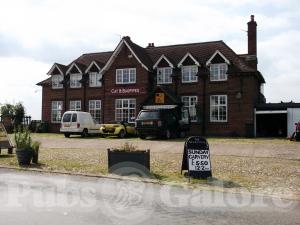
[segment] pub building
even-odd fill
[[[42,120],[49,123],[51,132],[59,132],[61,118],[64,112],[70,110],[90,112],[94,119],[99,123],[105,123],[113,121],[124,121],[133,122],[141,109],[146,108],[161,108],[184,107],[188,108],[191,116],[191,127],[190,134],[197,135],[248,136],[253,134],[255,105],[266,101],[261,91],[262,87],[265,82],[263,77],[257,69],[257,44],[256,29],[257,25],[252,14],[248,27],[248,54],[237,54],[222,41],[217,41],[161,46],[156,46],[152,42],[145,48],[138,45],[127,36],[123,37],[114,51],[84,54],[67,65],[55,63],[48,73],[49,78],[37,84],[42,86]]]

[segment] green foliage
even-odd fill
[[[20,102],[14,105],[7,103],[2,105],[0,109],[0,114],[4,117],[8,116],[14,120],[14,124],[15,126],[19,126],[22,122],[22,120],[25,115],[25,109],[22,103]]]
[[[14,137],[17,149],[24,149],[28,150],[31,149],[32,140],[31,137],[30,131],[27,129],[22,129],[24,130],[19,129],[19,130],[15,132]]]
[[[38,153],[41,143],[42,142],[35,141],[33,143],[32,141],[31,148],[36,152],[34,153]]]
[[[13,118],[14,112],[14,105],[10,104],[7,103],[7,104],[2,105],[0,109],[0,114],[3,116],[11,116],[9,117]]]

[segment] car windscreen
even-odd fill
[[[160,117],[160,113],[157,111],[142,111],[139,116],[138,119],[148,119],[146,120],[150,119],[148,120],[153,119],[159,119]]]
[[[68,113],[66,114],[64,114],[63,118],[63,122],[70,122],[71,118],[71,115],[73,114]]]

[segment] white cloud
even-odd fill
[[[0,87],[1,92],[0,99],[0,103],[13,103],[22,102],[25,106],[27,114],[33,116],[31,117],[38,120],[41,116],[41,88],[35,85],[37,83],[43,79],[46,79],[47,77],[45,73],[49,69],[50,65],[45,63],[39,62],[24,58],[18,58],[14,57],[10,58],[6,58],[0,57],[1,78]]]
[[[263,0],[259,1],[247,0],[233,0],[229,2],[224,0],[191,0],[187,1],[177,0],[154,0],[150,1],[130,0],[112,0],[108,1],[90,0],[18,0],[10,1],[0,0],[0,51],[1,75],[8,85],[0,84],[1,90],[7,94],[0,96],[0,102],[22,100],[26,105],[28,112],[39,118],[41,97],[39,91],[38,94],[31,93],[37,88],[34,84],[45,78],[45,74],[54,62],[67,64],[83,53],[114,50],[121,36],[129,35],[139,45],[146,46],[148,42],[153,42],[157,45],[161,45],[218,40],[222,39],[238,53],[247,53],[247,34],[241,29],[246,30],[250,15],[254,13],[258,24],[258,50],[259,68],[266,77],[267,84],[265,88],[268,101],[293,100],[300,101],[297,88],[300,87],[298,59],[299,42],[300,38],[299,33],[300,25],[298,21],[300,10],[298,0]]]

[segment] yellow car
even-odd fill
[[[104,137],[105,136],[117,136],[121,138],[123,138],[126,136],[130,136],[130,135],[134,136],[136,135],[136,131],[134,126],[135,125],[127,122],[113,122],[111,123],[105,124],[101,124],[100,129],[100,135]]]

